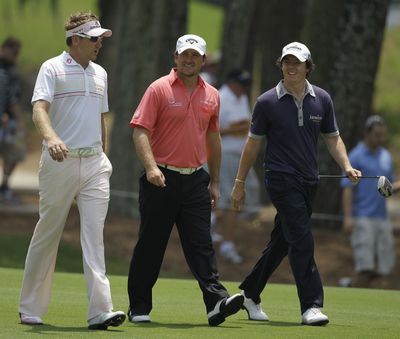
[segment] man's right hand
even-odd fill
[[[68,149],[64,142],[60,139],[58,138],[54,138],[52,139],[48,139],[47,141],[47,145],[48,151],[53,160],[60,162],[61,162],[67,157],[68,153]]]
[[[166,187],[165,179],[164,175],[161,170],[157,167],[155,167],[150,170],[146,171],[146,177],[149,182],[154,185],[160,187]]]

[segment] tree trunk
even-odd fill
[[[243,68],[248,51],[248,42],[250,38],[250,33],[252,22],[254,19],[257,0],[231,0],[226,8],[221,49],[222,55],[219,79],[220,84],[226,76],[232,69],[239,68]]]
[[[112,2],[112,6],[106,1],[101,1],[102,17],[104,23],[108,22],[113,29],[113,36],[109,40],[115,39],[109,45],[107,40],[104,45],[104,56],[108,58],[104,63],[109,66],[110,109],[113,113],[113,124],[111,137],[110,158],[113,165],[113,174],[111,178],[111,191],[110,212],[133,216],[138,214],[138,180],[143,167],[137,158],[132,140],[132,130],[129,125],[132,115],[148,85],[157,78],[167,73],[173,64],[173,55],[177,38],[185,33],[187,17],[187,1],[175,0],[163,0],[145,1],[137,0],[129,1],[117,0]]]
[[[348,149],[352,148],[362,136],[363,125],[366,118],[371,112],[375,78],[379,61],[388,5],[389,0],[373,0],[369,1],[355,0],[346,0],[328,1],[312,0],[310,6],[310,11],[305,33],[313,58],[317,66],[316,72],[311,77],[311,82],[327,90],[331,95],[334,101],[336,114],[341,136]],[[341,190],[339,181],[322,179],[314,206],[314,212],[336,216],[341,212]],[[320,174],[340,173],[340,169],[327,152],[325,145],[320,145],[319,160]],[[333,221],[329,226],[338,226],[337,222]],[[329,220],[323,220],[325,226],[329,224]]]

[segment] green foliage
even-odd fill
[[[313,327],[301,326],[297,295],[294,285],[269,285],[262,295],[264,308],[272,321],[264,323],[248,321],[246,312],[242,311],[228,318],[223,324],[216,328],[209,328],[200,291],[196,282],[192,280],[159,279],[153,291],[154,307],[151,316],[153,323],[139,325],[126,322],[120,327],[97,332],[95,337],[136,338],[253,338],[397,338],[400,328],[398,320],[398,306],[400,302],[400,294],[395,291],[329,288],[325,289],[326,303],[325,312],[329,315],[331,323],[324,327]],[[2,297],[2,306],[0,310],[0,316],[4,325],[0,337],[5,338],[37,338],[39,334],[62,338],[74,337],[87,338],[94,336],[93,332],[88,332],[86,321],[87,299],[83,274],[56,273],[54,281],[52,298],[48,314],[43,317],[46,326],[25,326],[18,324],[17,308],[22,276],[22,270],[0,268],[0,293]],[[127,310],[126,276],[109,276],[113,295],[114,309]],[[226,287],[234,294],[237,289],[237,283],[225,283]]]
[[[400,103],[399,100],[398,90],[400,86],[400,60],[399,56],[400,42],[400,26],[392,29],[387,29],[386,32],[381,54],[379,70],[376,82],[376,94],[374,104],[374,111],[381,112],[387,116],[398,116]],[[400,128],[400,122],[398,118],[396,125]]]
[[[78,11],[86,11],[90,10],[96,14],[98,14],[97,0],[58,0],[58,6],[52,6],[54,0],[26,1],[21,5],[19,1],[11,0],[0,0],[0,41],[10,35],[20,38],[23,44],[19,63],[24,70],[31,70],[35,69],[45,60],[52,56],[56,56],[66,49],[65,36],[63,25],[69,14]],[[208,50],[211,52],[218,49],[222,32],[222,25],[223,11],[220,7],[210,4],[203,3],[199,1],[191,0],[189,8],[189,23],[188,32],[200,35],[206,39],[208,46]]]
[[[23,45],[19,62],[23,69],[29,70],[37,68],[42,62],[52,56],[56,56],[66,49],[65,38],[65,33],[63,25],[69,15],[74,12],[90,10],[98,15],[96,0],[59,0],[59,5],[55,8],[52,0],[26,1],[23,4],[18,1],[12,0],[0,0],[0,41],[11,34],[21,40]]]
[[[188,32],[202,36],[206,40],[208,52],[216,52],[220,47],[221,38],[223,33],[223,15],[224,17],[223,9],[217,6],[199,1],[191,0],[189,4],[188,22],[189,22]]]
[[[400,98],[398,91],[400,84],[400,61],[399,57],[400,49],[400,26],[392,28],[387,28],[385,34],[380,63],[375,85],[375,92],[373,108],[376,113],[382,115],[387,121],[389,128],[389,147],[392,151],[397,172],[400,170],[400,157],[398,156],[400,147],[400,121],[399,117],[400,107]]]

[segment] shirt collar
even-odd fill
[[[281,80],[277,85],[275,88],[279,100],[280,99],[286,94],[291,95],[287,90],[283,83],[283,80]],[[305,97],[308,93],[309,94],[314,97],[315,97],[315,93],[313,88],[312,86],[306,78],[305,83],[306,81],[305,88]]]
[[[170,84],[171,85],[175,83],[178,80],[183,81],[178,77],[177,73],[177,69],[176,68],[172,68],[168,76],[168,80]],[[202,86],[204,89],[206,86],[206,85],[203,79],[202,79],[200,75],[198,78],[198,85]]]
[[[79,65],[78,66],[82,67],[81,65],[76,62],[68,52],[64,51],[63,51],[62,55],[63,61],[66,65],[75,66]],[[89,67],[91,63],[91,61],[89,61],[88,66]]]

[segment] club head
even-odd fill
[[[393,193],[393,187],[389,180],[384,176],[380,176],[378,180],[377,187],[380,194],[385,197],[390,197]]]

